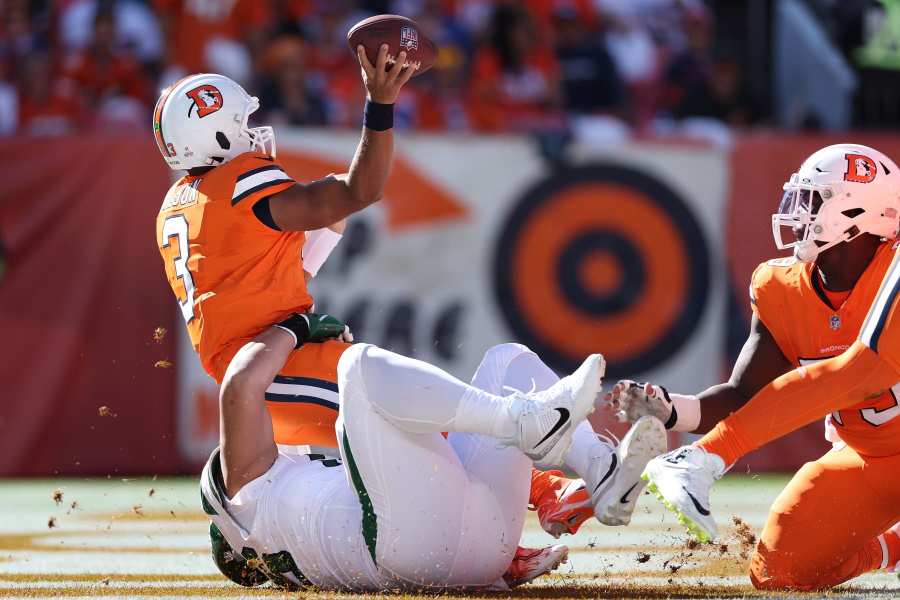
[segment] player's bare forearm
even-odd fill
[[[381,199],[392,165],[394,148],[394,139],[393,128],[378,132],[363,126],[361,141],[358,146],[345,181],[349,191],[357,203],[363,208]]]
[[[294,194],[305,194],[307,198],[294,202],[292,214],[288,213],[289,207],[272,203],[273,219],[283,228],[302,230],[310,230],[333,226],[344,221],[347,217],[368,207],[381,199],[390,171],[393,159],[393,130],[377,131],[364,127],[360,141],[350,166],[348,173],[329,177],[297,188]]]
[[[265,405],[265,391],[276,375],[283,367],[290,353],[294,348],[294,340],[290,334],[280,329],[268,328],[241,348],[230,363],[223,380],[220,395],[220,441],[223,473],[228,494],[233,495],[245,484],[266,472],[274,461],[277,454],[271,420]]]
[[[404,68],[407,54],[402,50],[391,67],[388,62],[388,47],[385,43],[380,48],[375,66],[370,63],[362,46],[356,48],[362,76],[367,92],[366,124],[363,128],[361,139],[346,175],[329,177],[309,184],[295,186],[271,198],[270,207],[273,220],[282,230],[305,231],[327,227],[373,204],[381,198],[393,160],[394,138],[392,125],[393,105],[400,90],[414,72],[413,68]]]
[[[793,366],[783,355],[774,338],[761,321],[754,314],[750,333],[735,364],[730,381],[713,386],[696,395],[671,393],[664,387],[651,383],[640,383],[630,380],[620,380],[604,398],[604,402],[621,421],[635,422],[641,417],[649,415],[661,420],[669,430],[691,432],[707,432],[728,415],[738,410],[766,385],[779,376],[791,370]]]
[[[751,321],[750,333],[736,361],[729,381],[709,388],[698,395],[701,405],[700,423],[695,432],[705,433],[713,428],[720,421],[746,404],[755,394],[772,381],[793,369],[793,365],[785,358],[773,336],[758,317],[754,314]]]
[[[747,403],[752,395],[747,396],[734,384],[728,382],[722,384],[714,385],[697,395],[701,405],[701,413],[699,425],[693,432],[697,433],[705,433],[712,429],[719,422],[738,410]]]

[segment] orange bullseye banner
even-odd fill
[[[608,378],[651,372],[683,346],[701,319],[709,297],[710,266],[706,236],[683,201],[673,189],[640,169],[599,162],[560,171],[528,191],[517,205],[501,234],[494,261],[494,283],[506,318],[514,335],[562,370],[573,370],[585,356],[601,347],[608,362]]]
[[[633,142],[611,148],[573,147],[568,167],[549,167],[525,138],[399,135],[397,160],[383,202],[351,218],[344,238],[311,285],[317,308],[348,320],[357,338],[434,363],[468,381],[488,347],[509,340],[527,344],[561,374],[571,369],[589,352],[603,352],[609,361],[608,386],[620,377],[660,383],[673,392],[695,393],[724,380],[748,330],[747,284],[755,265],[774,256],[770,216],[781,195],[781,184],[812,150],[841,139],[751,135],[738,140],[732,149]],[[7,139],[0,141],[0,333],[0,475],[193,473],[217,438],[217,389],[201,370],[185,338],[183,321],[165,279],[153,234],[154,217],[172,177],[149,134],[138,138]],[[358,140],[357,132],[279,131],[279,159],[293,176],[304,181],[345,170]],[[819,423],[751,456],[750,464],[757,469],[790,469],[826,449]],[[861,136],[857,139],[900,158],[900,140]],[[610,414],[598,411],[596,427],[623,431]]]

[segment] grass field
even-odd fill
[[[270,598],[299,596],[274,590],[238,588],[219,575],[208,555],[207,521],[199,508],[197,485],[193,479],[2,480],[0,490],[0,597],[60,598],[83,597],[221,597]],[[752,541],[745,526],[735,526],[730,516],[737,515],[758,535],[769,504],[787,480],[779,477],[731,476],[717,486],[712,500],[723,534],[720,543],[691,549],[677,523],[648,496],[643,496],[631,528],[606,528],[595,522],[563,540],[571,548],[570,561],[556,573],[506,595],[529,598],[715,598],[763,597],[749,586],[744,571]],[[900,598],[900,581],[892,574],[867,575],[828,594],[832,598]],[[552,539],[541,531],[535,519],[529,519],[522,544],[535,546],[550,543]],[[337,594],[322,593],[302,596],[337,598]]]

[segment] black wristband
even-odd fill
[[[670,397],[668,392],[664,387],[660,386],[666,400],[668,401],[672,408],[671,414],[667,420],[664,424],[665,429],[669,430],[673,428],[677,422],[678,416],[676,408]]]
[[[382,104],[367,100],[365,106],[363,126],[374,131],[384,131],[393,128],[393,104]]]
[[[298,313],[292,313],[288,318],[274,325],[274,326],[288,331],[292,333],[296,339],[295,349],[299,349],[309,337],[309,322],[304,316]]]

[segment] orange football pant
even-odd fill
[[[759,543],[750,563],[750,579],[757,589],[810,591],[827,589],[864,573],[900,560],[900,538],[890,532],[883,537],[889,556],[884,558],[881,542],[876,538],[900,520],[900,455],[885,457],[862,457],[849,447],[844,447],[802,467],[774,502]]]

